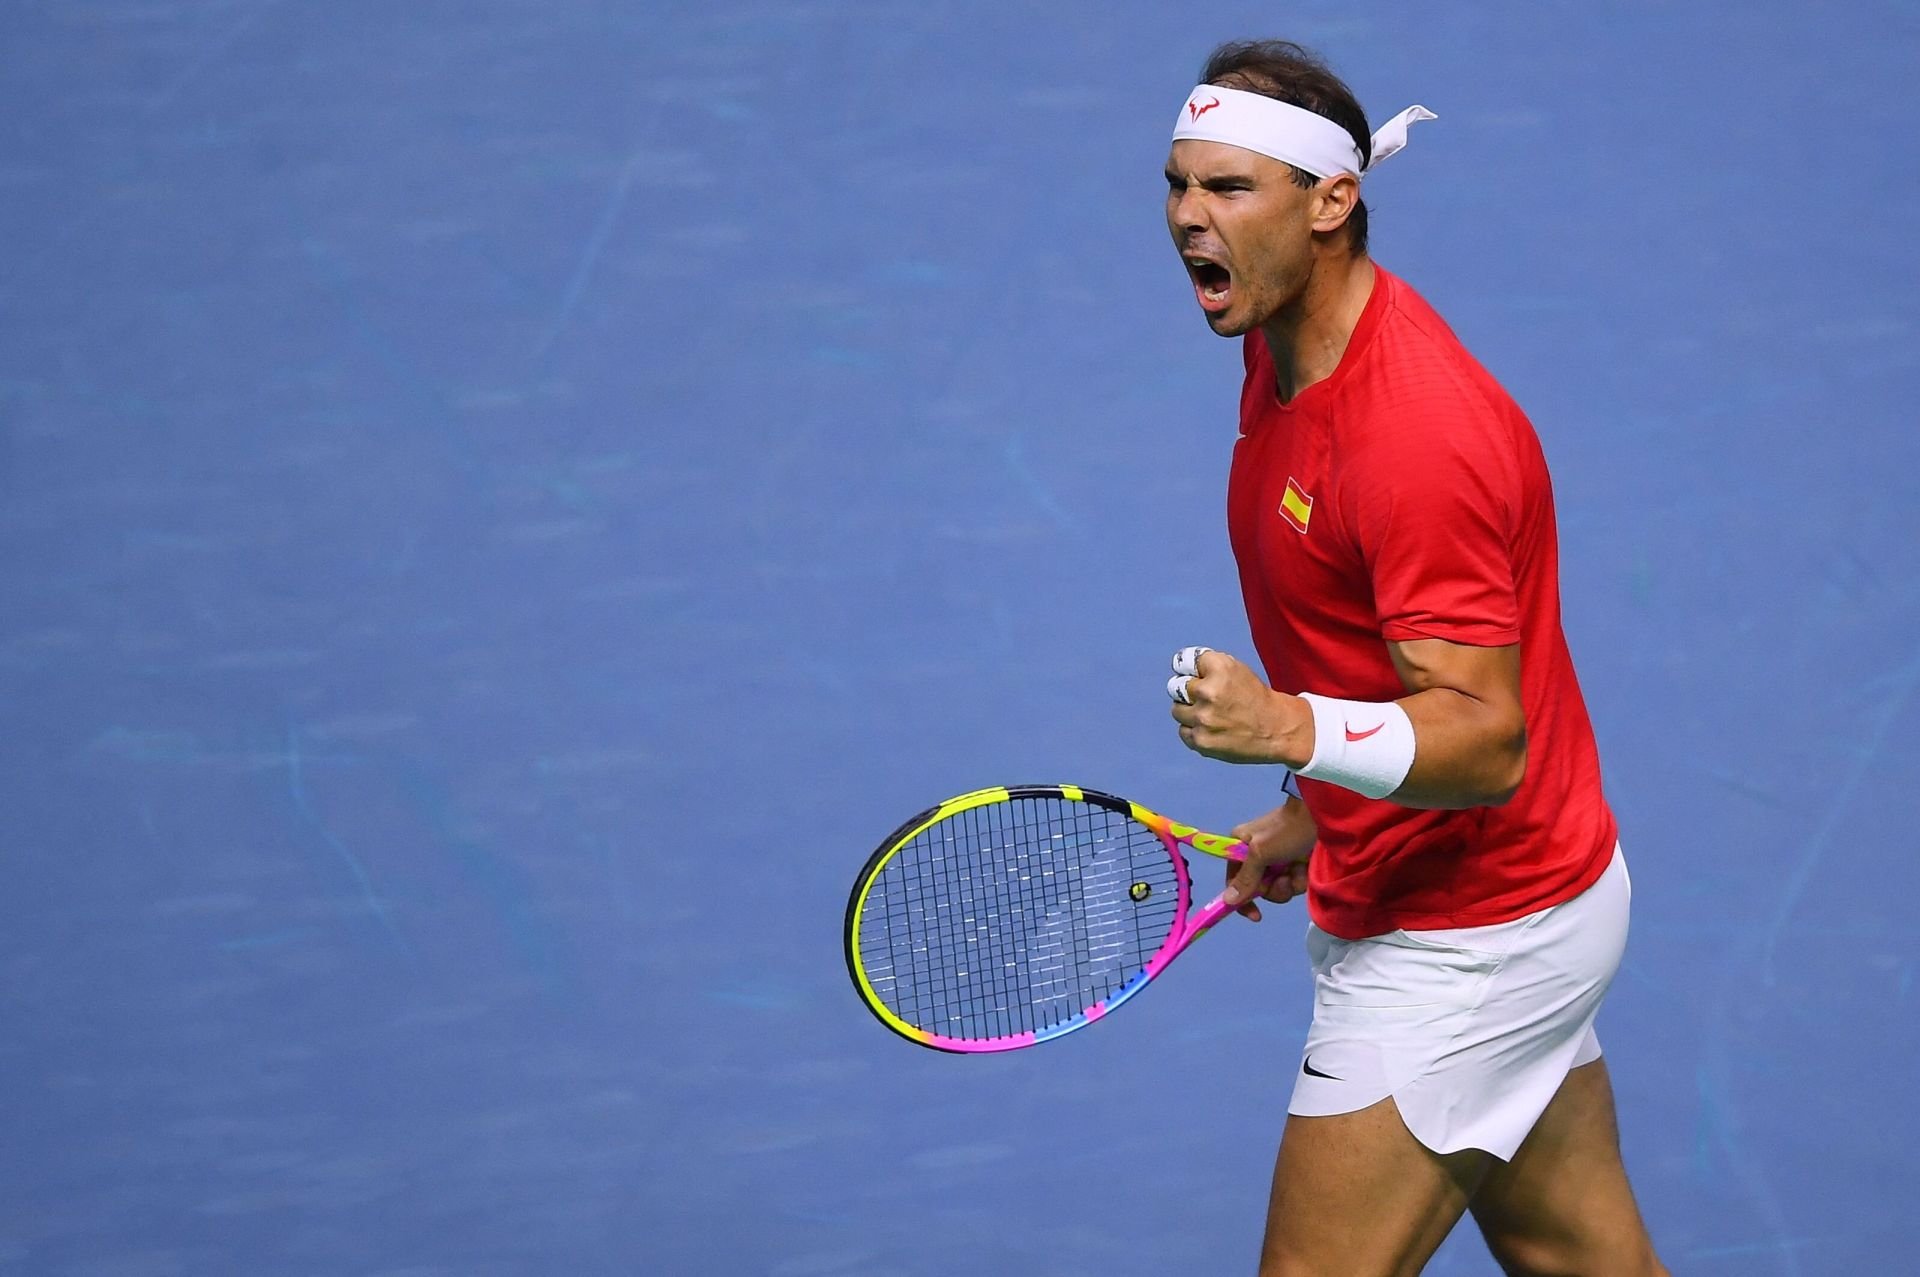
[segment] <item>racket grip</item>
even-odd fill
[[[1260,884],[1260,891],[1264,891],[1285,876],[1291,866],[1287,864],[1275,864],[1267,867],[1262,876]],[[1252,902],[1255,897],[1249,897],[1248,900],[1242,901],[1242,905]]]
[[[1251,896],[1237,904],[1227,904],[1224,891],[1205,906],[1194,920],[1194,929],[1181,945],[1182,949],[1223,918],[1254,902],[1259,896]],[[1260,890],[1264,891],[1291,869],[1291,863],[1271,865],[1263,872]]]

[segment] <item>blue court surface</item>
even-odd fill
[[[1064,4],[18,0],[0,13],[0,687],[6,880],[0,934],[0,1274],[1142,1275],[1250,1271],[1308,998],[1299,906],[1222,927],[1109,1024],[1027,1053],[968,1059],[918,1050],[883,1030],[850,991],[839,944],[846,889],[875,842],[914,809],[983,783],[1071,779],[1221,830],[1271,804],[1274,776],[1188,755],[1166,718],[1166,658],[1185,643],[1249,652],[1222,515],[1240,356],[1206,331],[1163,227],[1161,167],[1173,118],[1207,49],[1230,36],[1289,35],[1332,57],[1377,120],[1417,100],[1440,113],[1369,186],[1376,258],[1422,290],[1533,416],[1557,476],[1566,617],[1638,889],[1630,955],[1601,1021],[1640,1199],[1676,1274],[1914,1273],[1920,670],[1918,13],[1910,3]],[[1469,1227],[1429,1271],[1494,1271]]]

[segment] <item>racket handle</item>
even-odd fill
[[[1227,915],[1236,911],[1241,906],[1229,904],[1224,900],[1224,889],[1191,917],[1189,937],[1180,946],[1181,950]],[[1270,886],[1291,869],[1291,863],[1270,865],[1262,877],[1262,890]]]

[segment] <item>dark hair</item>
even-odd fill
[[[1200,74],[1200,82],[1258,93],[1321,115],[1350,133],[1364,164],[1371,162],[1371,132],[1364,112],[1349,87],[1316,55],[1294,42],[1279,40],[1252,40],[1224,43],[1212,52]],[[1356,253],[1365,251],[1368,237],[1368,212],[1363,200],[1357,202],[1346,224],[1351,249]],[[1304,189],[1312,187],[1320,178],[1291,165],[1295,183]]]

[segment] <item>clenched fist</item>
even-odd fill
[[[1186,648],[1175,656],[1168,690],[1174,701],[1172,711],[1183,744],[1209,758],[1234,763],[1284,763],[1303,766],[1306,757],[1297,757],[1301,723],[1304,716],[1310,742],[1311,716],[1302,700],[1272,690],[1257,673],[1232,656],[1209,648]]]

